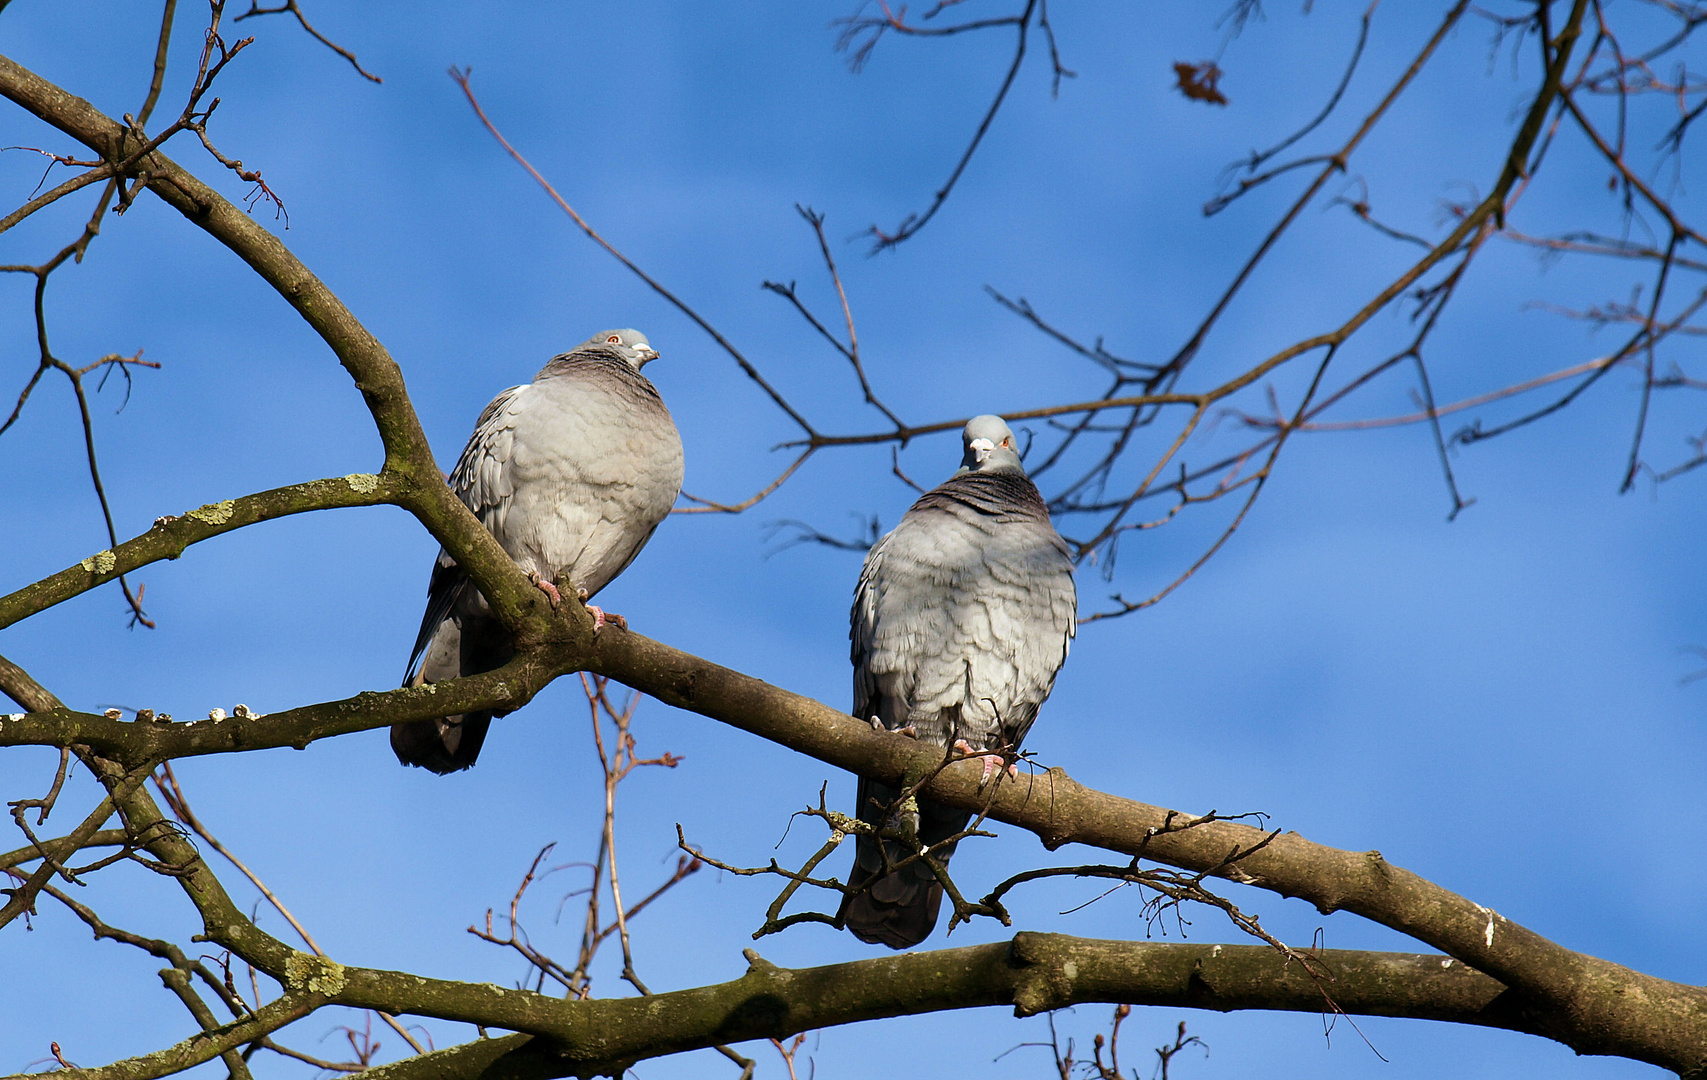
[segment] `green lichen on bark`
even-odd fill
[[[291,989],[320,995],[329,998],[334,998],[343,991],[346,985],[346,972],[343,966],[327,957],[305,953],[298,951],[291,954],[286,963],[285,976],[286,985]]]
[[[235,501],[227,499],[217,503],[206,504],[194,510],[189,511],[186,516],[211,525],[217,526],[225,524],[232,516]]]

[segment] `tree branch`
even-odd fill
[[[159,518],[151,530],[110,550],[99,551],[68,568],[0,598],[0,628],[4,628],[138,568],[163,559],[178,559],[191,544],[259,522],[315,510],[397,503],[405,486],[394,476],[353,474],[341,478],[318,480],[209,504],[179,515]]]
[[[1052,934],[1020,933],[1010,942],[877,958],[808,969],[780,969],[748,950],[748,971],[734,982],[643,997],[576,1001],[525,991],[418,978],[404,973],[343,967],[318,975],[326,1004],[404,1012],[516,1030],[536,1036],[481,1040],[370,1070],[374,1080],[480,1075],[488,1080],[617,1074],[639,1060],[758,1038],[783,1038],[802,1031],[867,1020],[971,1007],[1010,1006],[1022,1017],[1089,1001],[1182,1007],[1320,1012],[1325,1004],[1317,981],[1266,946],[1228,946],[1091,940]],[[1414,1016],[1543,1034],[1541,1021],[1517,1008],[1498,981],[1440,956],[1319,949],[1310,955],[1332,974],[1334,998],[1348,1014]],[[65,1080],[136,1080],[157,1074],[123,1061],[103,1069],[71,1070]]]

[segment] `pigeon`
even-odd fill
[[[632,562],[676,501],[683,478],[683,448],[671,415],[641,367],[658,355],[641,332],[623,329],[606,331],[549,361],[530,384],[506,389],[485,408],[447,483],[556,607],[562,599],[551,579],[567,574],[585,603]],[[470,579],[441,548],[430,579],[427,608],[407,667],[405,687],[486,672],[503,665],[512,656],[512,642]],[[474,765],[494,712],[484,711],[392,725],[391,746],[401,762],[445,775]],[[588,604],[597,629],[622,619]]]
[[[952,477],[917,500],[894,530],[873,545],[862,568],[851,612],[854,716],[925,742],[984,759],[984,781],[1019,748],[1063,665],[1077,624],[1072,559],[1015,450],[1012,432],[1000,417],[984,414],[965,424],[963,465]],[[860,835],[849,886],[867,889],[845,895],[838,918],[862,941],[904,950],[922,942],[935,927],[943,888],[922,860],[885,873],[912,853],[904,843]],[[897,788],[862,776],[858,785],[857,812],[862,821],[914,835],[945,866],[970,812],[912,798],[896,808]]]

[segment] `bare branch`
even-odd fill
[[[377,84],[383,82],[382,78],[369,72],[362,67],[352,52],[330,40],[318,31],[309,23],[301,9],[297,0],[288,0],[279,6],[270,8],[261,8],[258,0],[251,0],[250,10],[234,18],[234,22],[255,16],[285,13],[293,14],[306,32],[327,47],[348,61],[355,70],[365,78]]]

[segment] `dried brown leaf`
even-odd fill
[[[1226,73],[1213,61],[1205,61],[1199,64],[1175,62],[1173,66],[1177,79],[1177,88],[1189,99],[1225,106],[1230,101],[1218,88],[1218,80]]]

